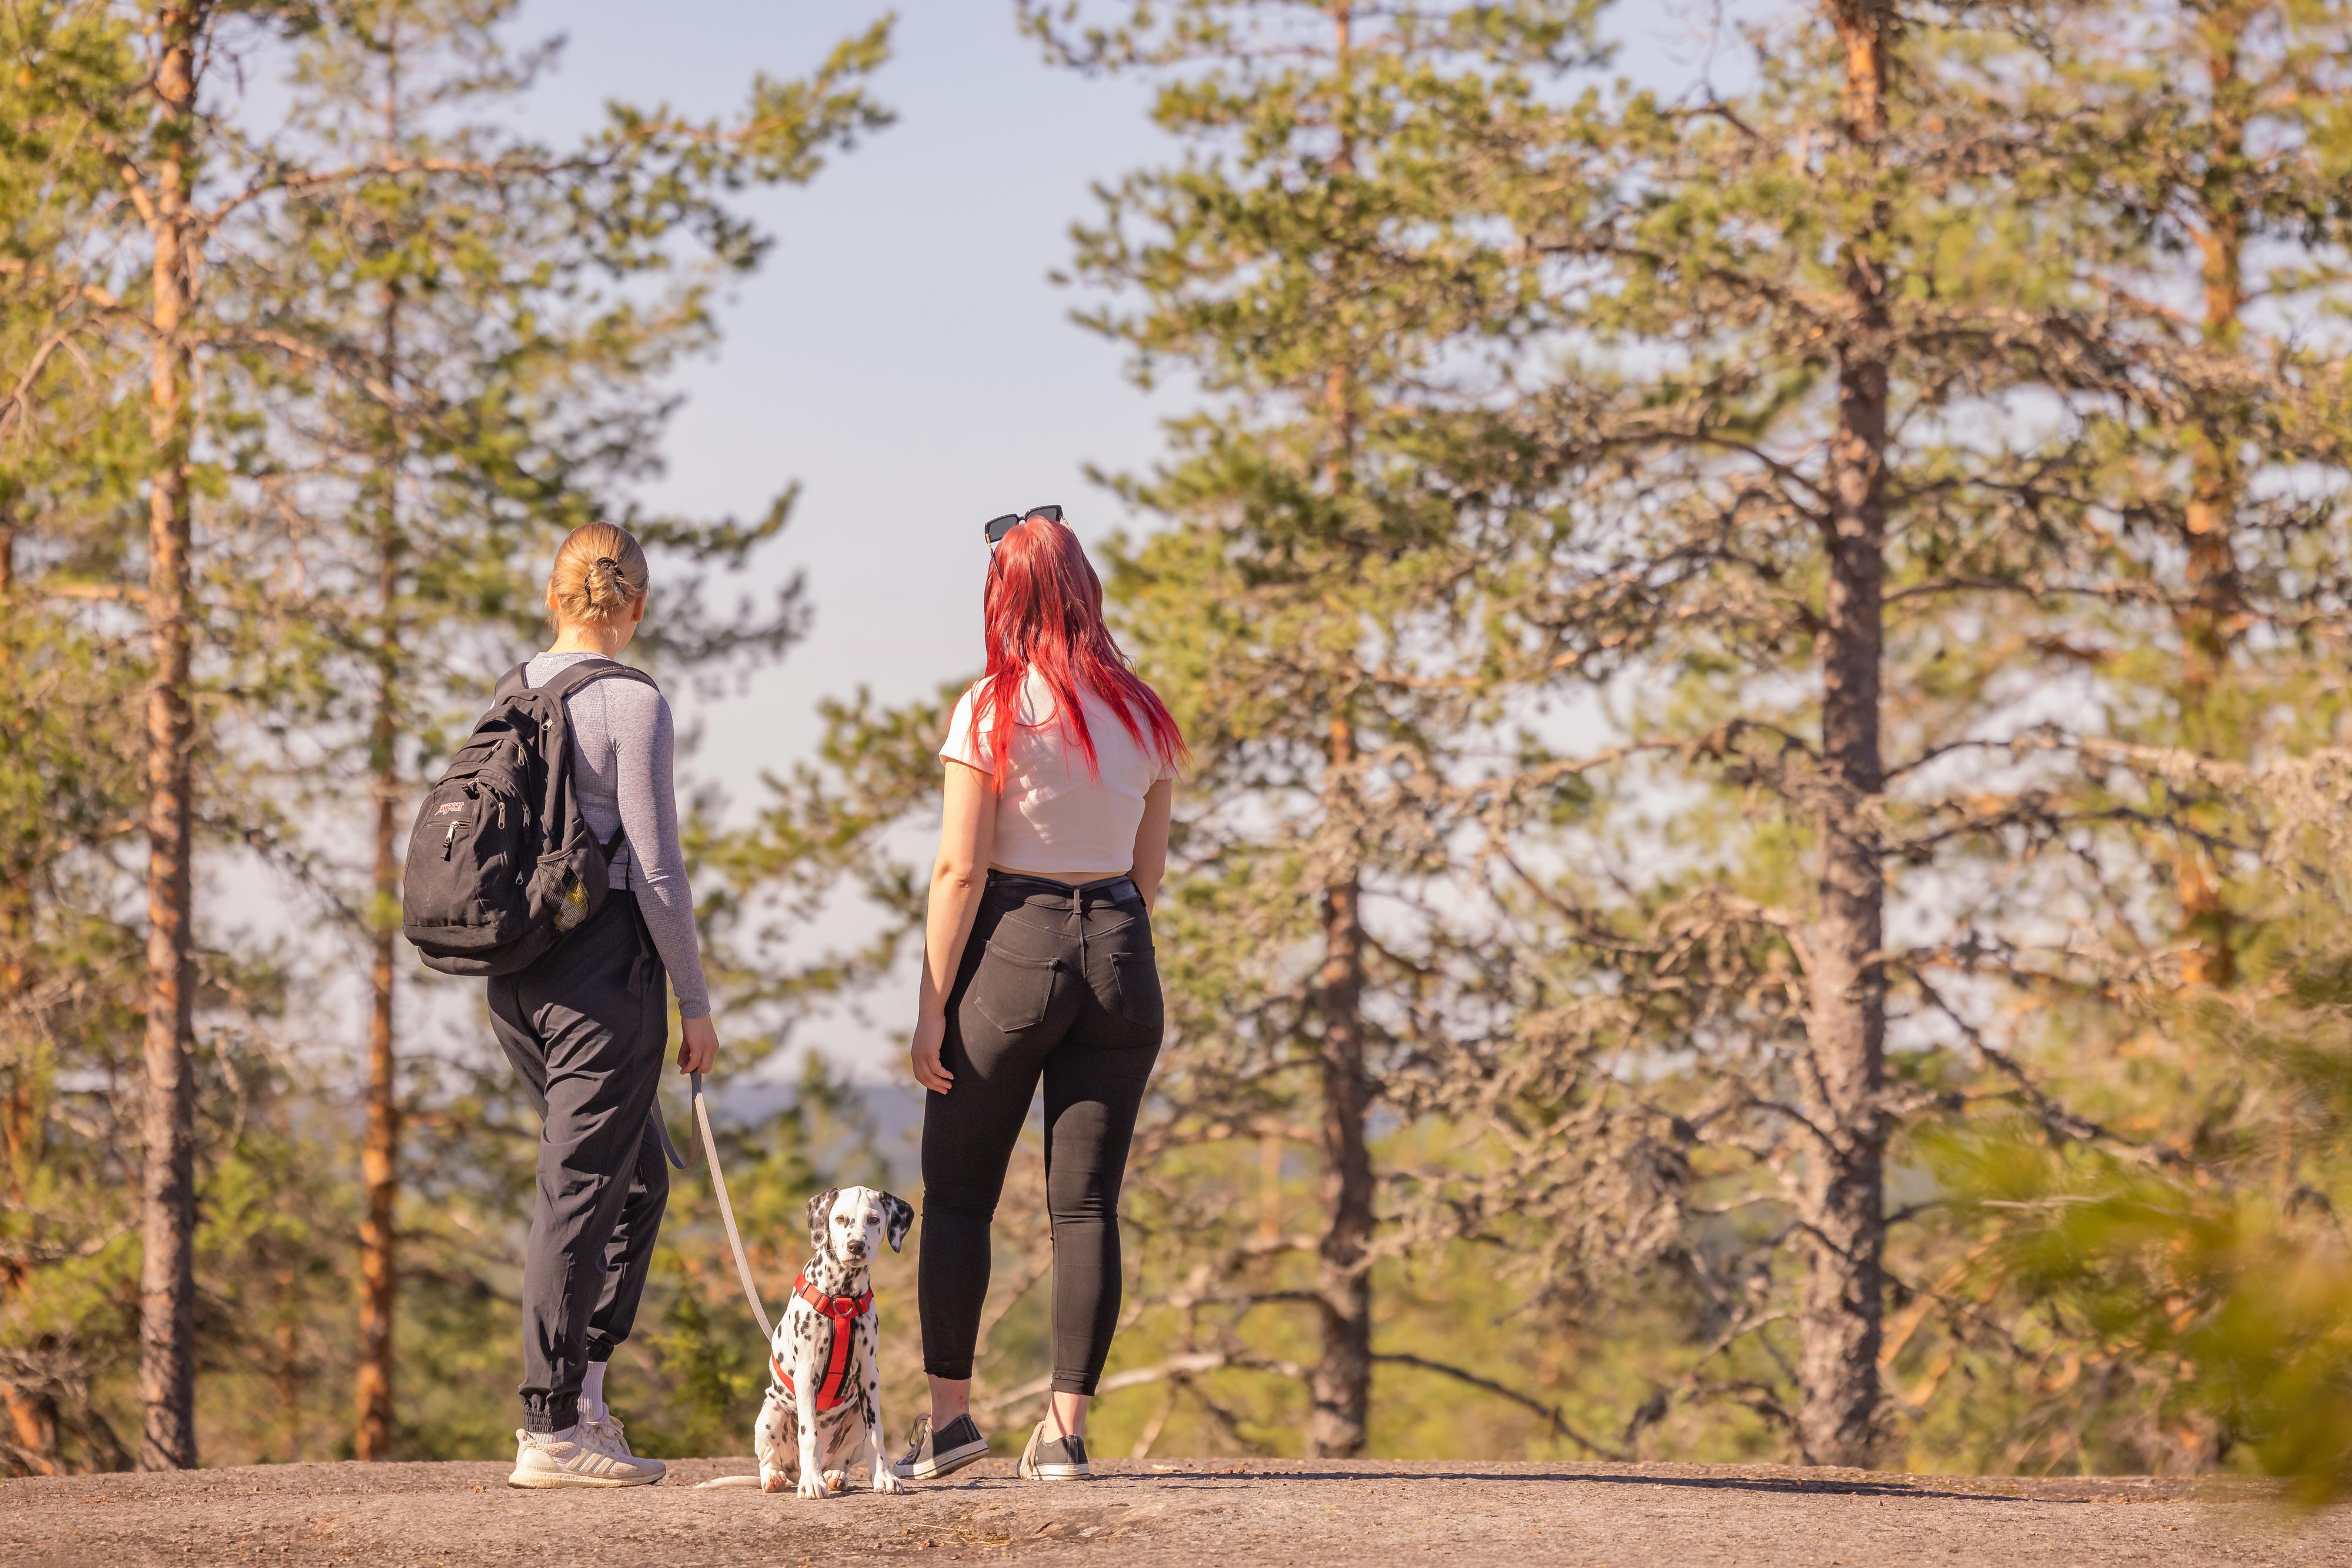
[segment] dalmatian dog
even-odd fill
[[[897,1252],[913,1222],[912,1207],[893,1194],[865,1186],[824,1190],[808,1201],[807,1218],[814,1255],[803,1268],[772,1336],[772,1379],[753,1431],[761,1490],[776,1493],[793,1487],[802,1499],[821,1499],[845,1489],[848,1469],[862,1457],[877,1492],[898,1493],[906,1490],[884,1456],[884,1429],[879,1400],[878,1328],[870,1285],[870,1269],[884,1238]]]

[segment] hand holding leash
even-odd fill
[[[681,1037],[677,1059],[679,1071],[698,1077],[712,1071],[719,1047],[714,1022],[708,1014],[698,1018],[682,1020]]]

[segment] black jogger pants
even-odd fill
[[[1054,1389],[1092,1395],[1104,1365],[1119,1310],[1121,1269],[1117,1206],[1132,1130],[1164,1032],[1164,1008],[1147,911],[1131,880],[1122,876],[1078,887],[992,871],[947,1006],[942,1062],[954,1080],[948,1093],[927,1092],[922,1139],[924,1190],[918,1289],[927,1373],[946,1379],[969,1379],[991,1267],[991,1223],[1010,1161],[1041,1078],[1044,1082],[1046,1188],[1053,1239]]]
[[[488,981],[494,1032],[543,1120],[523,1286],[524,1427],[536,1433],[572,1427],[587,1362],[605,1360],[632,1330],[669,1187],[660,1139],[650,1124],[667,1045],[667,977],[631,893],[615,888],[596,915],[524,971]]]

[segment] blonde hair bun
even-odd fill
[[[642,602],[649,585],[649,570],[641,546],[626,530],[608,523],[591,523],[574,529],[559,547],[548,583],[547,600],[550,615],[561,624],[601,624],[623,618]]]

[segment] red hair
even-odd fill
[[[992,554],[984,591],[983,614],[987,657],[985,691],[975,693],[973,724],[976,743],[1000,792],[1007,779],[1011,737],[1019,724],[1020,696],[1033,670],[1052,692],[1060,718],[1066,720],[1091,777],[1100,777],[1096,751],[1079,694],[1090,691],[1115,713],[1138,745],[1165,766],[1178,767],[1189,754],[1178,726],[1159,696],[1134,673],[1102,618],[1102,587],[1075,533],[1060,522],[1035,517],[1007,532]]]

